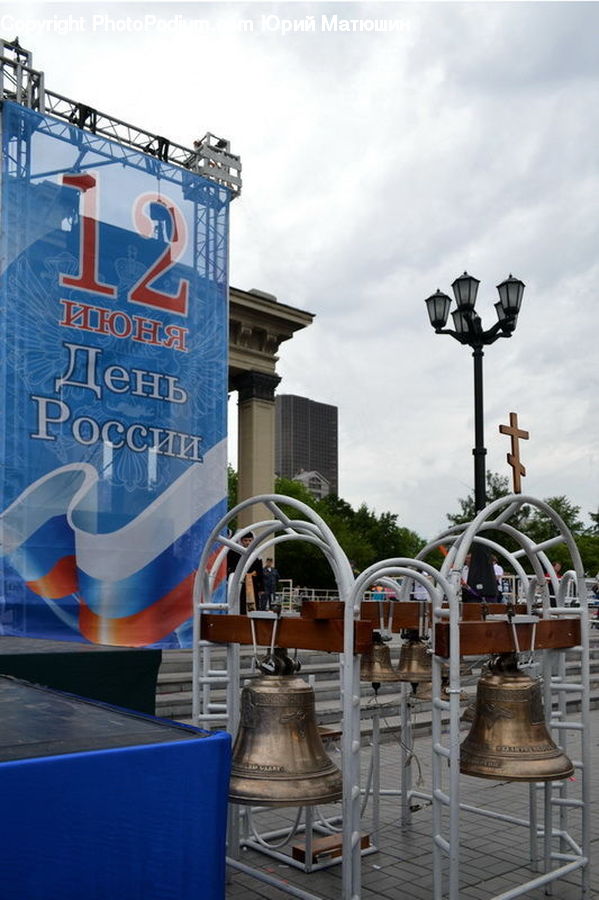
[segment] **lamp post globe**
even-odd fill
[[[425,300],[431,325],[435,330],[439,330],[445,327],[449,313],[451,302],[450,298],[438,289],[435,293]]]
[[[452,284],[454,295],[458,309],[465,312],[474,310],[480,281],[464,271],[463,275],[456,278]]]

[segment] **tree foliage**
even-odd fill
[[[355,570],[360,571],[380,560],[396,557],[414,557],[426,543],[416,532],[397,524],[397,515],[390,512],[384,512],[380,515],[363,504],[357,509],[340,497],[331,495],[317,501],[300,482],[278,477],[275,484],[275,493],[296,499],[313,509],[327,523]],[[320,549],[308,541],[295,539],[277,544],[276,552],[277,568],[282,578],[291,578],[295,585],[316,588],[336,588],[334,575],[328,562]],[[229,466],[229,509],[237,503],[237,473]],[[303,518],[298,510],[291,506],[282,509],[293,518]]]
[[[509,485],[508,478],[497,473],[486,472],[486,487],[487,503],[490,503],[509,494]],[[475,516],[475,501],[473,490],[467,497],[457,499],[461,510],[457,513],[447,513],[447,519],[451,525],[459,525],[469,523]]]
[[[511,493],[508,477],[495,472],[486,472],[486,493],[487,505]],[[448,513],[447,518],[451,525],[460,525],[469,523],[476,515],[474,495],[473,491],[465,498],[458,499],[460,512],[452,514]],[[525,532],[531,515],[531,507],[525,503],[510,519],[510,524],[514,526],[517,530]],[[488,531],[486,536],[508,550],[513,551],[518,548],[517,543],[511,538],[500,532],[494,531]]]
[[[320,500],[315,500],[300,483],[278,478],[276,486],[276,492],[301,499],[315,510],[331,529],[355,570],[361,571],[375,562],[386,558],[402,556],[415,556],[424,543],[419,535],[407,528],[398,526],[396,515],[386,511],[380,515],[363,504],[356,510],[345,500],[335,495],[330,495]],[[279,545],[277,549],[277,566],[283,577],[290,577],[295,584],[321,588],[335,588],[334,576],[329,564],[319,549],[302,541],[293,540]]]
[[[363,503],[355,510],[348,501],[333,494],[317,501],[300,482],[277,477],[275,488],[277,494],[293,498],[313,509],[327,523],[356,571],[360,572],[377,561],[398,557],[414,558],[426,543],[415,531],[397,523],[397,515],[388,511],[378,514]],[[328,562],[319,548],[306,541],[296,539],[279,543],[276,550],[277,566],[282,578],[291,578],[295,585],[317,588],[336,588],[334,576]],[[579,550],[585,571],[594,575],[599,569],[599,511],[589,514],[592,524],[586,529],[580,517],[581,508],[572,503],[563,494],[544,499],[559,515],[573,535]],[[552,521],[535,507],[524,505],[509,523],[539,544],[558,533]],[[467,524],[475,517],[474,496],[471,492],[466,498],[458,499],[459,512],[446,514],[451,525]],[[487,476],[487,499],[489,503],[510,493],[508,477],[488,471]],[[236,505],[238,492],[237,472],[229,465],[228,470],[229,510]],[[550,550],[550,558],[568,567],[571,563],[567,547],[561,543]],[[501,532],[489,532],[488,536],[509,550],[517,549],[517,544]],[[427,557],[427,561],[440,568],[442,559],[440,551]],[[303,518],[293,506],[284,510],[294,518]]]
[[[593,523],[587,530],[580,518],[581,508],[572,503],[563,495],[544,498],[544,502],[552,508],[560,517],[573,536],[580,552],[584,570],[593,573],[599,568],[599,513],[589,515]],[[552,520],[538,508],[524,505],[516,515],[511,517],[509,523],[522,532],[538,544],[555,537],[558,531]],[[492,472],[487,472],[487,499],[489,503],[510,493],[508,477]],[[447,518],[451,524],[467,524],[475,515],[474,496],[472,492],[469,496],[458,500],[460,511],[452,514],[448,513]],[[570,554],[564,543],[554,546],[549,552],[550,560],[561,562],[562,566],[567,567],[571,565]],[[502,533],[490,531],[487,535],[507,549],[513,550],[518,547],[514,541]]]
[[[547,498],[543,501],[552,508],[561,518],[566,526],[574,536],[580,535],[585,528],[579,517],[581,507],[571,504],[564,495]],[[550,518],[539,510],[535,508],[528,524],[526,532],[536,543],[540,543],[556,535],[556,527]]]
[[[487,505],[511,493],[508,477],[495,472],[486,472],[486,493]],[[451,525],[468,524],[475,516],[476,512],[475,507],[474,492],[472,491],[467,497],[458,499],[460,512],[452,514],[448,513],[447,518]],[[526,503],[510,521],[518,530],[524,530],[531,514],[531,509]]]
[[[594,512],[589,512],[589,516],[593,524],[590,526],[589,531],[591,534],[599,536],[599,507],[596,513],[592,513]]]
[[[238,475],[235,469],[228,463],[227,475],[228,481],[228,510],[233,509],[237,503],[238,489]]]

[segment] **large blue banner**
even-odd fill
[[[227,289],[228,189],[163,161],[7,101],[2,110],[0,269],[0,393],[3,407],[0,419],[0,633],[126,645],[188,646],[189,642],[193,576],[206,537],[224,511],[226,501]]]

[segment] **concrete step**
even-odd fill
[[[156,697],[156,714],[160,716],[177,718],[181,715],[191,715],[192,699],[191,681],[189,689],[173,690],[158,693]],[[341,705],[339,680],[337,679],[327,681],[315,682],[314,686],[315,702],[318,710],[325,703],[339,710]],[[382,683],[379,692],[379,697],[387,701],[387,697],[393,697],[398,700],[401,689],[401,682],[394,683]],[[360,693],[364,701],[374,696],[371,685],[363,682]],[[226,695],[224,690],[213,690],[212,695],[213,702],[226,702]]]
[[[192,667],[190,666],[184,669],[164,671],[161,667],[158,678],[157,693],[163,693],[181,689],[192,690]],[[323,680],[332,678],[339,673],[339,662],[331,662],[316,664],[303,664],[300,671],[301,676],[308,680],[317,682]],[[249,668],[249,660],[247,666],[241,666],[241,676],[243,680],[250,680],[258,676],[258,672]],[[218,666],[213,663],[215,671],[223,671],[223,678],[226,678],[226,670],[222,664]]]
[[[167,650],[163,652],[159,675],[176,672],[183,672],[192,671],[192,650]],[[316,651],[299,652],[298,656],[302,664],[302,669],[308,666],[338,666],[338,653],[323,653]],[[253,650],[249,647],[240,649],[240,665],[242,669],[249,671],[253,656]],[[212,665],[216,668],[224,668],[226,664],[226,652],[215,650],[212,654]],[[399,656],[399,644],[396,653],[391,655]],[[260,651],[265,653],[264,647]]]
[[[192,703],[192,692],[183,690],[156,695],[156,716],[174,719],[178,721],[191,721]],[[315,685],[315,704],[317,721],[321,724],[338,724],[341,719],[341,702],[338,684],[325,683],[321,691]],[[378,695],[378,705],[384,709],[387,716],[398,714],[401,688],[393,684],[381,685]],[[362,715],[369,717],[368,706],[371,701],[374,705],[374,695],[370,685],[364,684],[361,688]],[[462,689],[469,699],[461,700],[463,706],[475,698],[477,678],[470,684],[462,683]],[[590,681],[591,701],[599,706],[599,674]],[[430,711],[430,703],[419,701],[415,707],[417,713]],[[578,702],[575,695],[568,701],[568,708],[576,709]],[[225,702],[225,693],[212,695],[214,702]]]
[[[360,713],[360,730],[362,746],[366,746],[372,742],[374,719],[378,710],[379,715],[379,733],[381,742],[401,741],[400,694],[393,694],[379,699],[377,703],[362,702]],[[431,714],[432,704],[427,701],[415,701],[412,705],[411,723],[414,737],[430,735],[432,730]],[[341,725],[341,709],[338,704],[332,705],[325,701],[316,701],[316,722],[326,728],[339,730]],[[599,680],[591,685],[590,708],[595,709],[599,708]],[[475,685],[465,688],[466,697],[460,701],[462,712],[475,697]],[[579,702],[572,696],[567,703],[568,714],[576,714],[579,708]],[[325,740],[325,746],[330,750],[332,745],[339,747],[340,743],[338,739],[332,742]],[[448,716],[443,715],[442,720],[444,724],[444,731],[449,728]],[[461,731],[466,732],[470,726],[468,722],[461,722]],[[194,724],[190,717],[178,719],[186,724]]]
[[[157,715],[180,720],[190,719],[192,703],[192,650],[169,650],[163,652],[163,659],[158,678],[156,702]],[[315,692],[315,699],[318,712],[326,716],[327,721],[335,721],[334,716],[338,717],[340,708],[339,654],[305,650],[298,655],[302,663],[301,675],[313,685]],[[591,690],[599,688],[599,633],[592,633],[590,637],[590,656]],[[242,682],[258,676],[251,668],[254,649],[243,646],[240,650],[240,663]],[[485,657],[468,659],[475,666],[473,675],[462,679],[462,686],[469,690],[468,685],[475,687],[480,671],[480,663]],[[395,684],[383,684],[380,690],[380,696],[385,698],[385,704],[394,696],[398,699],[400,688]],[[576,671],[579,655],[576,651],[568,651],[566,655],[566,670],[569,675]],[[212,664],[215,669],[224,669],[226,662],[226,651],[215,651],[212,656]],[[397,638],[390,646],[392,664],[396,666],[399,658],[401,643]],[[213,698],[215,702],[225,702],[225,686],[223,682],[222,688],[214,689]],[[371,696],[372,688],[365,683],[360,690],[363,700]]]

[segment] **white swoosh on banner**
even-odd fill
[[[206,452],[202,463],[194,464],[133,520],[121,528],[109,533],[95,533],[77,526],[77,519],[94,511],[96,507],[94,487],[98,480],[97,472],[91,465],[84,463],[67,465],[47,474],[28,487],[0,517],[0,553],[5,554],[12,552],[52,516],[65,514],[75,534],[77,565],[85,574],[104,582],[120,581],[141,570],[180,537],[203,515],[223,499],[227,452],[225,439]]]
[[[59,468],[45,475],[28,486],[19,496],[0,516],[0,554],[9,554],[15,550],[40,527],[53,516],[62,515],[75,508],[80,504],[87,509],[91,498],[91,491],[99,479],[94,467],[86,463],[74,463]]]
[[[76,535],[77,561],[79,567],[89,575],[105,582],[118,581],[128,577],[144,567],[165,550],[203,515],[223,499],[224,489],[223,473],[226,469],[227,447],[225,439],[205,453],[203,462],[193,465],[136,518],[121,529],[105,534],[91,534],[74,527]]]

